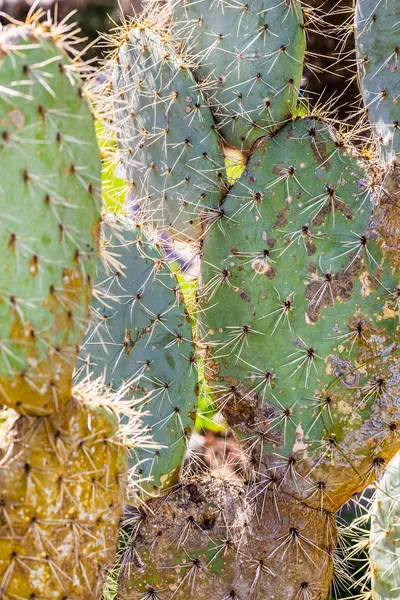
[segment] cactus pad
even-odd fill
[[[0,234],[2,261],[0,280],[0,401],[21,413],[42,416],[58,409],[70,398],[71,379],[89,303],[91,277],[95,272],[100,211],[100,159],[90,107],[83,94],[76,68],[63,49],[63,28],[53,29],[44,24],[8,26],[0,32],[0,160],[2,171],[0,186],[0,206],[3,222]]]
[[[11,410],[1,426],[0,437],[0,597],[19,599],[43,598],[57,600],[68,598],[100,598],[106,569],[113,562],[119,523],[122,513],[127,464],[127,454],[117,437],[118,420],[114,412],[99,401],[79,392],[57,413],[40,419],[18,415]]]
[[[120,47],[113,74],[114,116],[124,179],[131,185],[134,203],[157,228],[184,239],[198,238],[201,233],[199,226],[199,214],[202,206],[213,206],[221,197],[221,191],[225,189],[225,166],[220,142],[210,110],[190,71],[176,56],[170,42],[155,30],[135,25],[129,29],[128,38]]]
[[[271,140],[261,141],[252,156],[240,181],[232,188],[223,205],[213,210],[210,230],[205,237],[200,302],[209,309],[198,314],[201,321],[199,334],[209,350],[208,375],[229,422],[245,440],[256,469],[268,480],[273,469],[284,490],[314,505],[334,510],[373,477],[375,461],[390,459],[399,445],[396,432],[400,424],[400,413],[397,403],[400,378],[397,354],[399,320],[397,279],[381,252],[371,213],[371,205],[363,168],[349,145],[327,124],[311,117],[288,124]]]
[[[400,454],[397,454],[389,464],[382,478],[379,483],[371,513],[370,540],[371,586],[374,600],[386,600],[399,598],[400,593],[399,538],[400,494]]]
[[[262,135],[279,129],[294,111],[299,93],[305,50],[305,33],[300,1],[278,2],[271,0],[233,4],[224,0],[216,2],[205,0],[170,0],[174,30],[179,38],[187,37],[189,52],[194,54],[197,65],[194,71],[196,79],[206,92],[221,133],[229,144],[245,152],[249,151],[254,141]]]
[[[400,53],[399,40],[400,6],[398,0],[357,0],[354,28],[356,44],[359,81],[365,106],[383,158],[388,163],[400,153],[400,71],[398,62]]]
[[[335,542],[334,515],[303,506],[300,514],[298,501],[289,496],[270,493],[264,499],[264,518],[260,518],[262,501],[260,496],[257,509],[249,496],[247,488],[227,480],[223,481],[213,477],[194,480],[164,498],[151,501],[151,512],[135,526],[136,533],[122,560],[118,593],[119,600],[151,596],[168,600],[201,600],[205,598],[268,600],[312,600],[325,598],[329,588],[332,571],[329,555],[331,546]],[[276,576],[283,568],[285,577]],[[268,521],[268,531],[263,525]],[[280,513],[275,512],[279,503]]]
[[[149,242],[141,229],[128,221],[121,221],[119,225],[111,222],[102,224],[102,260],[94,290],[98,299],[92,307],[93,324],[85,339],[81,355],[83,372],[86,364],[90,365],[90,371],[98,375],[105,374],[105,382],[115,389],[130,383],[130,391],[125,400],[142,398],[142,403],[145,410],[144,422],[153,438],[161,447],[157,449],[140,449],[132,457],[130,466],[135,467],[139,462],[139,470],[144,479],[142,487],[150,493],[157,493],[163,488],[167,489],[177,481],[195,418],[197,403],[197,376],[191,326],[175,276],[171,272],[163,252]]]

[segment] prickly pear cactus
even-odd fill
[[[356,46],[359,81],[364,103],[383,159],[387,162],[391,162],[400,153],[400,109],[399,105],[400,85],[400,72],[398,62],[400,52],[399,39],[400,6],[397,0],[358,0],[356,6],[356,14],[354,28]]]
[[[222,598],[284,598],[288,600],[326,598],[332,574],[335,540],[334,511],[371,481],[399,447],[400,412],[397,403],[400,381],[397,353],[399,318],[397,299],[397,279],[382,248],[371,215],[370,191],[365,176],[366,164],[358,159],[354,149],[327,123],[312,117],[288,124],[273,138],[259,141],[243,175],[221,205],[204,213],[206,233],[201,249],[201,284],[199,290],[198,334],[206,355],[208,378],[226,418],[245,448],[250,463],[248,481],[243,485],[195,477],[161,503],[151,502],[152,515],[138,522],[122,560],[118,595],[126,600],[136,594],[197,599],[215,594]],[[139,555],[134,568],[129,561],[133,551]],[[276,575],[284,562],[285,576]]]
[[[168,489],[177,482],[194,422],[197,405],[197,374],[194,347],[192,343],[192,326],[176,279],[171,271],[162,248],[152,245],[140,227],[126,219],[109,219],[102,226],[101,262],[94,288],[94,302],[92,308],[92,324],[84,340],[80,368],[82,375],[88,371],[97,376],[104,375],[106,384],[117,390],[122,386],[128,388],[125,398],[126,403],[140,400],[144,410],[143,423],[159,448],[137,449],[131,453],[130,466],[142,477],[142,489],[152,495]]]
[[[400,390],[399,343],[399,292],[394,257],[400,249],[400,235],[392,237],[400,212],[390,191],[373,196],[380,174],[374,163],[359,156],[346,135],[341,135],[316,111],[303,120],[294,117],[304,55],[305,22],[296,0],[238,5],[200,2],[170,2],[170,17],[144,41],[143,21],[128,26],[124,40],[143,39],[134,53],[120,52],[113,92],[118,137],[135,138],[135,146],[120,144],[121,162],[134,155],[144,185],[135,207],[151,222],[182,191],[187,163],[184,154],[173,154],[177,182],[159,203],[151,190],[158,162],[139,153],[147,144],[153,157],[167,150],[165,125],[157,121],[158,133],[143,124],[139,146],[136,140],[141,123],[152,123],[163,85],[151,85],[155,73],[163,73],[166,62],[172,71],[167,81],[178,82],[190,66],[196,85],[215,119],[211,132],[224,136],[224,143],[247,155],[247,165],[239,181],[202,203],[188,199],[170,231],[194,238],[202,266],[198,292],[197,337],[204,354],[208,384],[246,453],[248,468],[243,485],[195,476],[161,500],[150,500],[148,515],[142,519],[140,510],[122,561],[118,593],[121,598],[190,598],[319,600],[327,598],[335,554],[334,511],[372,481],[399,448],[400,412],[397,401]],[[196,206],[194,232],[182,227],[188,206]],[[139,124],[127,135],[121,130],[129,120],[128,105],[136,102],[131,118]],[[133,92],[119,73],[135,73]],[[167,43],[174,48],[177,62],[165,50]],[[135,100],[143,87],[148,102]],[[120,97],[126,105],[122,118],[118,113]],[[198,145],[196,169],[204,148]],[[159,227],[166,232],[166,223],[159,217]],[[154,45],[155,33],[164,41]],[[188,106],[189,119],[197,114]]]
[[[281,488],[311,506],[335,510],[373,477],[375,461],[390,458],[399,444],[396,432],[400,424],[400,412],[396,401],[399,388],[397,279],[381,250],[371,213],[371,203],[363,164],[356,158],[354,150],[328,124],[311,117],[288,124],[271,140],[259,142],[242,177],[213,216],[215,223],[205,237],[201,275],[200,304],[209,309],[199,312],[201,340],[208,347],[210,380],[228,421],[244,442],[257,470],[265,476],[273,472],[281,482]]]
[[[29,23],[4,27],[0,33],[0,159],[2,174],[0,185],[0,206],[3,222],[0,233],[2,264],[0,278],[0,402],[23,414],[43,416],[61,408],[70,398],[71,379],[89,305],[91,279],[95,272],[100,211],[100,154],[97,146],[92,115],[79,78],[79,62],[71,62],[66,53],[69,48],[64,27],[53,28],[32,18]]]
[[[170,36],[143,21],[130,28],[121,46],[114,66],[112,83],[113,91],[114,119],[120,151],[120,159],[124,179],[128,182],[133,197],[132,201],[155,227],[184,240],[201,236],[199,217],[202,206],[212,206],[222,198],[222,192],[226,189],[224,160],[221,144],[210,109],[187,64],[176,55]]]
[[[379,483],[371,513],[370,538],[370,553],[372,596],[374,600],[386,600],[399,598],[400,588],[399,547],[400,499],[400,453],[389,463],[385,473]]]
[[[233,5],[225,0],[214,2],[206,0],[170,0],[173,28],[178,40],[187,38],[183,51],[192,56],[196,64],[193,70],[198,85],[204,90],[218,123],[218,130],[228,144],[246,153],[250,151],[253,142],[261,136],[280,129],[294,112],[298,98],[305,54],[305,29],[300,1],[278,2],[271,0]]]
[[[96,397],[84,390],[76,392],[60,411],[39,419],[20,415],[10,410],[1,426],[0,440],[0,598],[42,598],[60,599],[70,598],[100,598],[105,575],[114,558],[119,523],[122,513],[127,473],[127,451],[120,442],[118,418],[105,397]]]

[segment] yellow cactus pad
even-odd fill
[[[100,599],[107,568],[113,562],[120,518],[122,514],[127,465],[126,451],[117,438],[118,420],[113,411],[98,400],[77,391],[61,411],[49,417],[35,418],[18,415],[10,410],[0,429],[0,599]]]

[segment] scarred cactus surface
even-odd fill
[[[398,356],[394,352],[398,343],[397,276],[393,273],[390,262],[381,251],[378,235],[371,217],[371,202],[365,178],[365,166],[356,157],[355,150],[345,143],[330,125],[311,117],[288,124],[271,141],[262,141],[252,155],[240,180],[231,190],[220,210],[218,226],[211,228],[204,241],[199,304],[209,309],[199,313],[200,336],[209,354],[209,375],[226,417],[247,446],[255,464],[265,477],[274,472],[282,481],[282,488],[314,506],[335,510],[374,476],[374,459],[392,456],[396,435],[386,435],[390,427],[400,425],[397,403],[399,387]]]

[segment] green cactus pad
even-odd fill
[[[67,598],[89,598],[96,600],[100,599],[105,575],[114,558],[119,524],[122,515],[127,466],[127,452],[118,439],[118,419],[114,412],[103,404],[105,400],[78,393],[57,413],[40,419],[18,415],[10,410],[0,429],[0,597],[30,600],[34,598],[60,600]]]
[[[371,585],[374,600],[381,600],[398,599],[400,595],[400,560],[399,535],[400,513],[400,454],[397,454],[389,464],[382,478],[379,482],[371,512],[370,539],[370,551]]]
[[[0,161],[2,174],[0,184],[0,209],[2,216],[0,243],[2,262],[0,278],[0,403],[14,408],[22,414],[45,415],[60,408],[70,397],[71,379],[88,310],[91,278],[95,271],[100,213],[100,189],[101,181],[100,159],[90,107],[83,93],[77,70],[62,48],[65,35],[62,27],[54,30],[44,24],[5,27],[0,34]]]
[[[275,472],[282,489],[315,505],[333,509],[345,502],[358,487],[362,489],[374,474],[374,460],[390,458],[399,446],[396,430],[400,425],[400,413],[397,402],[400,381],[397,349],[399,328],[398,281],[381,252],[371,214],[371,204],[362,166],[352,151],[329,125],[314,118],[305,118],[286,126],[272,139],[258,144],[240,181],[232,188],[223,205],[211,210],[203,250],[202,285],[199,291],[200,304],[209,308],[199,314],[199,335],[208,349],[208,376],[231,425],[240,428],[255,467],[267,478]]]
[[[114,112],[123,176],[132,188],[133,202],[154,226],[184,240],[200,237],[199,214],[202,206],[212,206],[218,202],[225,187],[225,165],[219,137],[216,132],[212,115],[188,68],[179,61],[167,39],[153,30],[135,24],[128,32],[129,39],[121,45],[113,72]]]
[[[177,482],[194,422],[197,404],[197,376],[191,326],[175,276],[171,272],[161,249],[149,243],[142,230],[126,220],[121,220],[118,227],[114,221],[103,224],[102,261],[94,288],[95,296],[99,298],[92,306],[93,323],[84,341],[81,370],[83,375],[87,364],[92,374],[105,375],[105,383],[117,389],[130,383],[126,400],[142,398],[145,413],[144,422],[153,438],[161,447],[157,449],[139,449],[131,458],[131,467],[139,466],[137,470],[144,480],[141,487],[153,495]]]
[[[301,5],[299,1],[281,2],[274,0],[261,0],[251,3],[233,4],[225,0],[214,2],[207,0],[170,0],[173,22],[173,29],[178,38],[187,37],[189,50],[193,54],[198,65],[194,71],[196,79],[207,92],[213,112],[217,119],[220,131],[228,143],[244,152],[249,152],[254,141],[262,135],[279,129],[294,112],[299,92],[305,52],[305,35]]]
[[[354,28],[358,67],[359,82],[363,98],[383,159],[388,162],[392,161],[400,152],[400,98],[399,39],[400,5],[398,0],[357,0]]]

